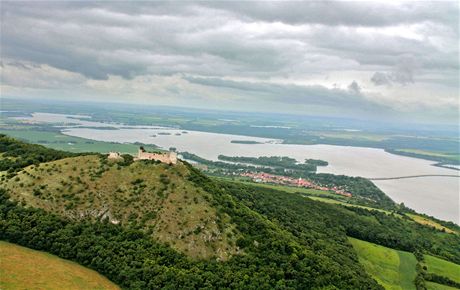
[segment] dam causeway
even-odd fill
[[[460,175],[456,175],[450,174],[452,175],[445,174],[447,175],[439,174],[427,174],[423,175],[415,175],[405,176],[391,177],[373,178],[366,178],[372,181],[373,180],[387,180],[404,179],[412,178],[429,177],[453,177],[460,178]]]

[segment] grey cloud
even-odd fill
[[[393,89],[408,89],[421,83],[427,88],[437,92],[441,86],[447,99],[458,92],[459,50],[459,6],[454,1],[432,2],[421,1],[394,3],[359,1],[197,1],[176,2],[168,1],[136,2],[38,1],[28,3],[4,1],[2,5],[2,63],[10,66],[26,64],[25,70],[33,65],[57,68],[56,75],[72,72],[69,81],[111,80],[113,76],[119,76],[128,81],[144,76],[187,75],[190,83],[226,90],[264,100],[304,104],[313,103],[335,107],[342,105],[384,110],[383,106],[370,101],[361,87],[368,87],[365,78],[369,77],[376,95],[386,90],[382,86],[394,85]],[[346,89],[329,89],[325,86],[301,86],[277,85],[273,80],[312,82],[317,79],[331,87],[333,83],[345,84],[356,78]],[[170,90],[186,97],[188,92],[181,87]],[[227,79],[244,79],[252,82],[231,82]],[[39,78],[41,87],[46,87],[46,78]],[[384,102],[391,103],[391,97],[384,96]],[[7,80],[20,79],[11,74]],[[36,74],[45,70],[32,69]],[[324,75],[331,75],[330,79],[324,80]]]
[[[377,72],[371,77],[371,81],[377,86],[382,85],[392,85],[393,83],[402,85],[406,85],[410,83],[414,83],[414,74],[419,66],[413,57],[403,57],[400,61],[396,66],[392,72],[385,73],[383,72]]]
[[[371,80],[375,85],[379,86],[380,85],[391,85],[391,81],[390,77],[387,73],[379,72],[375,72],[373,76],[372,75]]]
[[[412,2],[400,3],[393,5],[385,5],[385,3],[377,3],[369,1],[258,1],[217,1],[211,4],[215,8],[231,11],[238,15],[245,15],[250,18],[265,21],[276,21],[295,24],[304,23],[313,23],[331,25],[372,26],[382,26],[393,25],[403,23],[416,23],[422,21],[429,21],[445,23],[457,23],[458,19],[458,6],[454,1],[436,2]]]
[[[425,41],[410,39],[389,35],[376,38],[371,34],[362,32],[357,28],[404,23],[426,24],[428,20],[439,24],[426,33],[444,33],[446,38],[456,31],[455,13],[451,3],[388,5],[363,2],[189,2],[180,4],[169,2],[143,2],[132,5],[125,2],[114,2],[109,4],[102,2],[45,2],[41,1],[24,5],[8,2],[3,3],[2,50],[6,57],[48,64],[58,68],[77,72],[94,79],[105,79],[111,74],[128,78],[149,73],[160,74],[188,73],[211,76],[245,75],[266,78],[282,74],[305,74],[329,69],[324,63],[333,56],[337,59],[334,67],[348,66],[354,62],[360,65],[390,67],[396,65],[401,55],[410,53],[420,59],[421,65],[428,68],[458,69],[457,55],[458,49],[451,51],[440,50]],[[281,28],[275,21],[289,25]]]
[[[348,89],[352,92],[356,94],[360,94],[361,90],[361,88],[355,80],[353,80],[353,81],[348,87]]]
[[[306,86],[277,84],[262,82],[256,82],[235,81],[216,78],[190,77],[184,77],[188,82],[201,85],[229,89],[241,95],[266,100],[277,101],[291,104],[331,106],[332,105],[350,109],[351,108],[359,110],[386,110],[386,107],[370,101],[361,94],[361,89],[355,81],[351,83],[348,90],[345,90],[336,88],[332,89],[319,85]]]

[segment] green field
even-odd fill
[[[386,135],[382,134],[375,134],[362,132],[358,131],[354,132],[340,131],[323,131],[319,132],[312,132],[313,135],[316,135],[320,137],[332,138],[336,139],[357,140],[380,142],[389,139],[391,136]]]
[[[419,154],[423,155],[439,157],[453,157],[453,154],[447,154],[449,153],[430,151],[426,150],[410,149],[399,149],[396,151]]]
[[[0,133],[32,143],[39,144],[50,148],[74,152],[93,152],[106,153],[112,151],[133,154],[137,153],[139,146],[134,144],[126,144],[106,142],[97,141],[76,137],[69,136],[56,132],[32,130],[8,130],[0,129]]]
[[[395,149],[393,153],[397,154],[399,153],[403,155],[406,154],[411,154],[418,158],[425,158],[429,160],[437,160],[442,161],[447,163],[452,162],[455,164],[460,161],[460,156],[458,153],[444,152],[433,151],[416,149]]]
[[[0,241],[0,289],[4,290],[13,289],[118,289],[120,288],[96,272],[71,261],[65,260],[43,252],[37,251],[6,242]]]
[[[367,242],[352,238],[349,238],[350,242],[358,254],[359,260],[369,274],[380,284],[386,289],[415,289],[414,280],[416,276],[416,265],[417,261],[415,257],[412,253],[395,250]]]
[[[427,272],[435,274],[440,276],[444,276],[458,283],[460,283],[460,265],[458,265],[448,261],[428,255],[425,255],[425,264],[427,267]]]
[[[249,182],[251,185],[260,187],[273,189],[283,191],[290,193],[302,193],[310,195],[321,196],[325,196],[338,197],[339,195],[332,193],[332,192],[314,189],[311,189],[299,187],[280,185],[268,184]]]
[[[391,214],[391,212],[389,211],[377,208],[370,207],[347,203],[346,202],[334,199],[322,197],[312,196],[308,196],[308,198],[318,201],[324,202],[326,203],[337,204],[350,207],[357,207],[369,210],[374,210],[386,213],[387,214]],[[401,216],[399,215],[395,214],[397,215],[395,216]]]
[[[456,290],[457,288],[452,287],[436,283],[430,282],[426,282],[427,289],[430,290]]]

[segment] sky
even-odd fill
[[[239,111],[271,112],[413,122],[454,123],[459,122],[459,5],[457,1],[350,1],[217,1],[143,2],[105,1],[101,2],[53,1],[15,2],[1,1],[1,95],[5,97],[135,103]]]

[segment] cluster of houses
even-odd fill
[[[336,194],[351,198],[352,194],[342,189],[335,186],[331,187],[322,186],[318,185],[311,181],[305,179],[299,178],[295,178],[284,176],[275,175],[264,173],[258,173],[247,172],[239,175],[241,176],[251,178],[254,182],[263,183],[280,184],[280,185],[301,187],[333,192]]]

